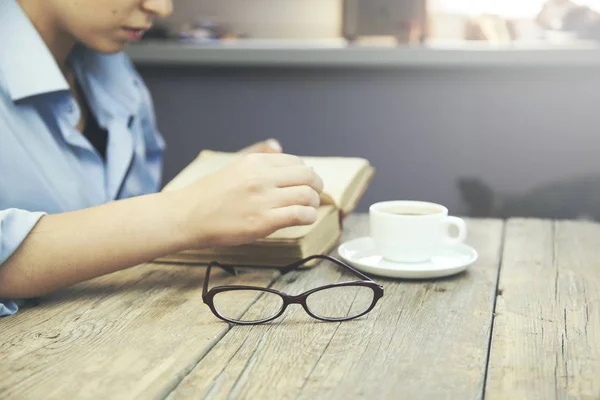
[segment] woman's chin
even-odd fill
[[[82,42],[87,47],[97,52],[107,54],[112,54],[117,53],[125,49],[125,48],[129,41],[103,40],[101,41],[96,41],[89,43]]]

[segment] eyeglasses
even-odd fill
[[[215,316],[227,322],[244,325],[254,325],[271,321],[281,316],[290,304],[300,304],[311,317],[319,320],[331,322],[347,321],[364,315],[371,311],[384,293],[383,286],[368,277],[340,260],[326,255],[315,255],[303,259],[280,269],[282,276],[313,260],[327,260],[352,272],[361,278],[360,280],[330,284],[313,289],[296,296],[292,296],[270,288],[234,285],[228,286],[218,286],[208,290],[208,284],[212,267],[218,267],[233,275],[237,274],[233,266],[213,262],[208,265],[205,278],[202,297],[204,303],[208,305]],[[241,309],[247,304],[247,300],[257,299],[262,295],[265,301],[261,302],[261,307],[254,307],[248,310]]]

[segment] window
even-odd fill
[[[433,11],[470,15],[493,14],[506,18],[534,18],[540,11],[547,0],[430,0],[430,9]],[[600,12],[600,0],[572,0],[573,3],[588,6],[596,11]]]

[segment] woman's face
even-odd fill
[[[54,18],[60,29],[88,47],[94,50],[105,53],[113,53],[122,50],[128,42],[139,40],[145,31],[150,28],[154,17],[167,17],[171,14],[173,7],[172,0],[41,0],[52,4],[52,9],[55,13]]]

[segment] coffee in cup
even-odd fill
[[[442,247],[463,242],[467,234],[466,223],[460,218],[448,215],[448,209],[440,204],[418,201],[387,201],[373,204],[369,208],[370,224],[370,234],[374,242],[376,250],[383,258],[397,262],[423,262],[432,258]],[[452,236],[448,229],[453,226],[458,230],[457,236]]]

